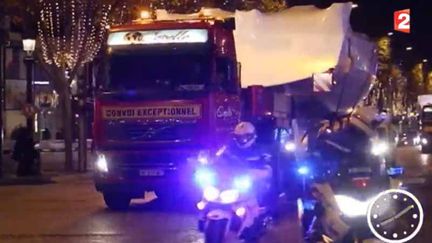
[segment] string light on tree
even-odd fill
[[[108,12],[112,9],[107,0],[39,0],[39,4],[40,10],[39,14],[40,18],[37,24],[39,41],[41,49],[41,54],[44,62],[43,66],[48,72],[52,81],[53,86],[59,94],[63,109],[65,145],[65,170],[72,170],[73,166],[72,159],[72,124],[73,118],[72,114],[71,87],[71,82],[76,78],[78,70],[86,63],[92,61],[98,53],[101,46],[105,39],[108,24]]]
[[[110,5],[98,3],[97,1],[73,0],[68,1],[56,0],[41,0],[40,20],[38,26],[39,39],[42,47],[42,55],[45,62],[49,64],[54,64],[58,67],[71,70],[77,66],[80,66],[92,60],[98,52],[106,34],[108,23],[108,12],[112,9]]]

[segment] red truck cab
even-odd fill
[[[196,157],[200,151],[220,146],[227,138],[240,117],[240,81],[233,35],[234,19],[207,19],[157,21],[149,20],[112,28],[109,33],[106,53],[103,68],[103,88],[97,95],[95,101],[94,126],[94,141],[98,157],[95,163],[95,185],[97,190],[103,193],[107,206],[113,209],[120,209],[128,206],[132,198],[142,198],[145,191],[155,191],[158,196],[173,196],[180,189],[190,188],[192,181],[192,167],[188,162],[188,158]]]

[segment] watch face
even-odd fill
[[[417,198],[412,194],[404,190],[392,189],[393,190],[388,190],[381,193],[375,198],[369,206],[367,214],[368,225],[375,236],[379,239],[385,242],[398,243],[406,242],[413,238],[421,229],[423,222],[423,210],[421,205]]]

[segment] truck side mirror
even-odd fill
[[[241,63],[239,62],[237,62],[237,79],[239,84],[241,84]]]

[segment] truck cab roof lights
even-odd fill
[[[198,20],[200,21],[205,20],[218,20],[223,21],[227,19],[234,18],[234,14],[220,9],[214,8],[201,8],[200,11],[190,14],[176,14],[170,13],[163,9],[157,9],[155,12],[158,20],[166,20],[177,21]]]
[[[140,19],[148,19],[152,18],[152,15],[150,11],[146,10],[141,10],[140,13]]]
[[[208,40],[208,30],[204,29],[163,29],[165,30],[160,30],[126,31],[113,32],[109,34],[108,39],[108,45],[111,46],[125,45],[142,44],[156,44],[179,43],[206,43]]]

